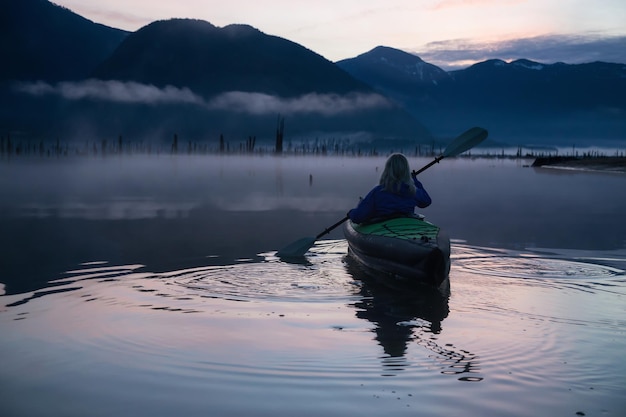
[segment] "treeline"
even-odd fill
[[[232,144],[221,136],[218,143],[183,141],[175,134],[171,143],[158,143],[140,141],[136,142],[125,140],[121,135],[115,140],[103,139],[99,141],[71,142],[63,142],[58,139],[54,141],[17,141],[12,139],[10,135],[0,137],[0,156],[31,156],[50,157],[73,156],[101,156],[124,155],[172,155],[243,154],[318,154],[322,155],[367,154],[377,153],[375,149],[362,149],[358,146],[342,143],[333,140],[305,142],[294,145],[290,142],[283,148],[258,144],[255,136],[250,136],[245,140]]]
[[[621,155],[613,156],[590,155],[584,156],[560,156],[540,157],[536,158],[532,165],[533,167],[554,166],[565,166],[576,167],[581,166],[581,167],[598,164],[606,166],[619,167],[626,168],[626,158],[623,153]]]
[[[177,134],[173,135],[171,142],[135,141],[127,140],[121,134],[115,139],[103,139],[95,141],[70,141],[66,142],[59,140],[14,140],[10,134],[0,136],[0,157],[5,158],[25,156],[46,157],[57,157],[80,156],[102,157],[118,155],[213,155],[217,154],[232,155],[252,154],[261,155],[277,154],[292,155],[349,156],[371,156],[386,155],[392,152],[402,152],[409,156],[433,157],[441,154],[443,146],[434,143],[408,145],[391,148],[387,146],[377,147],[369,144],[334,138],[306,140],[295,143],[291,141],[283,143],[284,125],[279,122],[275,145],[258,143],[255,135],[232,143],[222,135],[215,141],[206,141],[198,142],[181,140]],[[569,152],[564,153],[548,149],[526,149],[520,146],[514,154],[505,152],[504,148],[499,150],[493,149],[487,150],[478,148],[466,153],[463,157],[509,158],[526,159],[565,156],[581,158],[625,157],[626,153],[619,150],[609,153],[596,150],[580,151],[574,148]]]
[[[65,142],[58,139],[51,141],[14,140],[10,135],[0,136],[0,156],[5,157],[34,156],[47,157],[88,156],[103,157],[117,155],[171,155],[260,154],[317,155],[324,156],[328,155],[349,156],[374,156],[394,151],[401,152],[416,156],[434,156],[442,151],[441,146],[417,144],[412,146],[410,151],[403,148],[391,149],[379,149],[365,143],[353,143],[348,139],[324,139],[304,140],[297,143],[290,141],[284,144],[282,140],[282,131],[280,131],[279,141],[272,145],[258,143],[255,135],[233,143],[226,140],[222,134],[216,142],[205,141],[199,142],[181,140],[178,135],[174,134],[171,143],[158,143],[147,141],[130,141],[120,135],[117,139],[104,139],[96,141],[71,141]]]

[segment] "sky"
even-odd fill
[[[626,63],[626,1],[622,0],[329,0],[182,0],[171,1],[136,0],[51,0],[93,21],[128,31],[135,31],[154,21],[172,18],[192,18],[205,20],[220,27],[232,24],[248,24],[267,34],[281,37],[300,44],[334,62],[359,55],[381,45],[399,49],[416,54],[426,61],[447,70],[459,69],[487,59],[498,58],[507,61],[524,58],[548,64],[556,62],[577,63],[600,61]]]

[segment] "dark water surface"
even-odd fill
[[[346,256],[347,246],[339,230],[317,244],[303,263],[288,263],[275,258],[275,250],[301,237],[314,235],[341,218],[377,180],[385,158],[164,157],[95,159],[15,160],[0,162],[0,416],[147,416],[492,415],[525,416],[585,415],[622,416],[626,413],[626,334],[626,175],[584,173],[525,168],[526,161],[494,160],[448,160],[426,171],[421,178],[435,202],[422,213],[453,236],[453,255],[449,290],[402,294],[380,287]],[[430,161],[414,158],[415,169]]]

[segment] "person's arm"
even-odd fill
[[[415,196],[416,200],[416,205],[420,208],[425,208],[429,206],[432,202],[431,198],[421,183],[416,176],[412,176],[412,178],[416,188],[416,192]]]
[[[356,223],[361,223],[365,221],[371,217],[374,212],[375,207],[374,202],[374,195],[376,188],[374,188],[367,194],[365,198],[361,199],[359,203],[356,208],[351,209],[348,213],[349,218]]]

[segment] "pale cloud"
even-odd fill
[[[42,82],[23,83],[16,86],[17,91],[31,95],[56,95],[68,100],[96,100],[123,103],[131,103],[152,105],[157,104],[190,104],[204,107],[208,110],[223,110],[257,115],[264,114],[288,114],[313,113],[327,116],[369,109],[390,107],[391,103],[381,95],[371,93],[331,94],[312,93],[292,98],[286,98],[255,92],[226,92],[207,100],[189,89],[170,86],[160,87],[134,82],[125,82],[113,80],[90,80],[75,82],[61,82],[54,85]]]
[[[79,0],[55,0],[54,3],[61,5],[97,23],[101,23],[116,28],[124,30],[134,31],[158,19],[158,15],[142,12],[133,6],[133,2],[127,2],[127,8],[121,3],[117,7],[113,1],[106,2],[86,2]]]
[[[507,61],[523,58],[548,64],[558,62],[563,62],[573,64],[600,61],[618,63],[626,63],[626,36],[615,36],[609,37],[599,34],[587,33],[589,34],[549,35],[489,42],[480,42],[467,39],[460,39],[432,42],[421,48],[409,51],[418,55],[426,61],[447,70],[460,69],[476,63],[490,59],[501,59]]]
[[[92,99],[125,103],[147,103],[151,104],[172,103],[203,104],[203,99],[187,88],[177,88],[169,85],[163,88],[134,82],[126,82],[111,80],[107,81],[91,79],[77,82],[63,82],[53,85],[41,82],[22,84],[17,86],[17,90],[33,95],[39,95],[50,94],[57,95],[70,100]]]
[[[283,114],[300,113],[313,113],[329,115],[373,108],[390,107],[389,101],[380,95],[356,93],[345,95],[312,93],[293,98],[282,98],[261,93],[237,92],[229,92],[220,95],[208,103],[208,107],[212,109],[225,109],[254,114],[279,113]]]
[[[526,3],[528,0],[440,0],[442,1],[437,1],[427,7],[431,10],[442,10],[451,8],[468,7],[477,7],[500,6],[508,6],[516,4]]]

